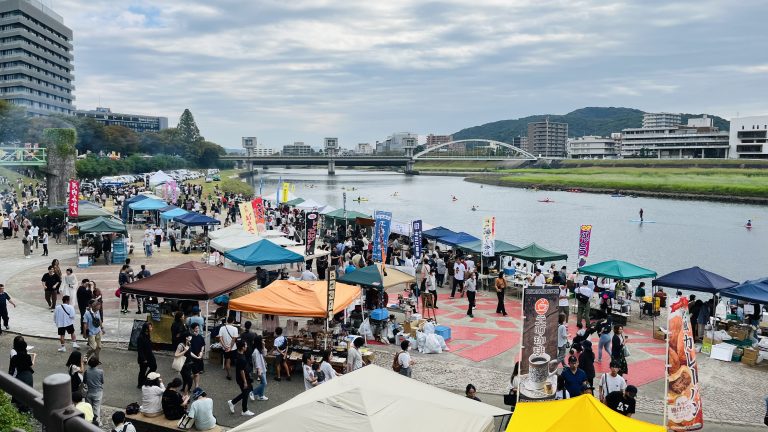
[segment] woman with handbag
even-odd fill
[[[510,381],[508,388],[508,394],[504,395],[504,404],[510,406],[510,411],[514,413],[518,397],[518,390],[520,382],[519,369],[519,362],[516,362],[514,366]]]
[[[172,369],[180,373],[183,383],[181,390],[186,396],[191,392],[193,383],[192,372],[192,359],[190,354],[192,335],[185,331],[181,336],[182,340],[177,346],[172,365]]]
[[[66,363],[69,372],[67,372],[71,379],[71,389],[73,393],[78,393],[85,396],[85,388],[83,378],[83,374],[85,369],[85,365],[81,351],[73,351],[70,355]]]
[[[611,351],[612,361],[617,363],[619,366],[619,375],[623,375],[628,373],[628,368],[626,358],[629,354],[629,351],[625,344],[627,337],[623,331],[623,326],[619,325],[614,325],[614,334],[611,346]]]

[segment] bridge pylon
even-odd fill
[[[328,175],[335,175],[335,160],[331,159],[328,162]]]

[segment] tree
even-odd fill
[[[105,139],[105,144],[102,148],[106,151],[113,151],[127,155],[131,155],[138,152],[140,147],[140,140],[138,134],[134,131],[124,126],[115,125],[117,126],[110,125],[103,128]]]
[[[183,148],[183,157],[189,160],[197,160],[201,157],[202,150],[200,145],[204,140],[200,133],[199,129],[196,124],[193,116],[189,109],[185,109],[181,116],[176,130],[176,134]]]
[[[15,106],[4,100],[0,100],[0,143],[8,144],[17,142],[21,140],[23,132],[27,128],[28,120],[25,116],[25,112],[23,108]]]

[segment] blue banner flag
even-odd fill
[[[376,211],[374,214],[375,224],[374,228],[373,247],[373,260],[376,262],[384,262],[386,259],[386,251],[391,227],[392,217],[392,212]]]
[[[422,220],[416,220],[412,222],[412,240],[415,258],[420,260],[422,253]]]

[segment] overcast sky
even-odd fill
[[[482,123],[543,113],[562,114],[584,106],[624,106],[650,111],[703,112],[724,116],[768,114],[768,33],[765,22],[768,2],[761,0],[722,1],[474,0],[416,1],[238,0],[42,0],[63,16],[66,24],[74,30],[76,102],[78,109],[92,109],[100,104],[119,112],[164,115],[173,126],[185,107],[192,111],[204,137],[226,147],[239,147],[241,136],[257,136],[259,141],[276,148],[296,140],[319,146],[325,136],[338,137],[343,148],[383,139],[394,131],[445,134]]]

